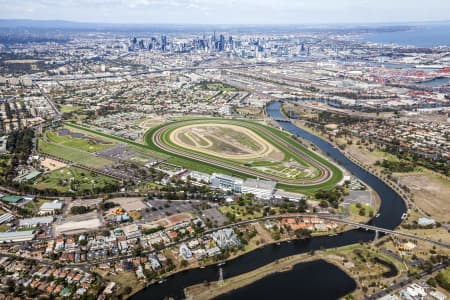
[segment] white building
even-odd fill
[[[158,259],[155,255],[149,255],[148,258],[151,266],[154,271],[158,270],[162,268],[162,266]]]
[[[33,239],[35,235],[32,229],[31,231],[26,231],[6,232],[0,232],[0,243],[7,242],[18,242],[29,241]]]
[[[271,181],[256,179],[247,179],[242,185],[241,192],[244,193],[248,193],[253,194],[256,198],[264,200],[269,200],[273,197],[275,189],[276,183],[275,181]]]
[[[386,295],[378,299],[379,300],[400,300],[396,295],[392,295],[388,294],[389,295]]]
[[[414,283],[405,288],[406,289],[401,290],[400,294],[402,297],[403,298],[408,300],[411,299],[423,299],[423,297],[427,296],[427,293],[426,293],[424,288],[419,285],[415,283]]]
[[[191,258],[192,257],[192,253],[190,249],[185,245],[187,244],[182,244],[179,249],[180,253],[180,256],[184,258],[183,259],[187,260]]]
[[[0,224],[7,223],[14,219],[14,216],[12,214],[6,213],[0,216]]]
[[[289,201],[294,202],[298,202],[302,200],[306,200],[307,196],[303,195],[303,194],[287,192],[278,190],[274,193],[274,198],[278,200],[286,199]]]
[[[52,223],[53,221],[53,217],[49,216],[51,217],[38,217],[22,219],[19,220],[19,227],[33,227],[39,225],[48,225]]]
[[[211,184],[212,187],[224,190],[228,190],[239,193],[241,192],[243,181],[242,179],[222,174],[214,173],[213,173],[210,180]]]
[[[442,293],[436,290],[434,290],[429,293],[429,295],[438,300],[445,300],[447,299],[446,295],[445,295]]]
[[[131,224],[122,228],[123,232],[127,239],[137,238],[141,236],[141,232],[136,224]]]
[[[0,139],[0,154],[6,153],[7,152],[6,148],[7,144],[7,140],[8,136],[1,136]]]
[[[422,217],[418,219],[418,225],[421,226],[426,226],[435,225],[436,223],[434,219]]]
[[[212,233],[212,236],[218,247],[222,249],[235,247],[240,245],[240,241],[233,229],[229,228],[226,228]]]
[[[39,214],[43,215],[48,214],[55,214],[55,212],[62,209],[64,203],[57,200],[56,200],[52,202],[47,202],[42,204],[40,208]]]
[[[190,171],[186,176],[186,178],[182,177],[184,178],[181,179],[186,180],[187,178],[188,175],[191,179],[194,179],[199,182],[203,181],[206,183],[210,183],[211,175],[208,175],[210,174],[194,171]]]

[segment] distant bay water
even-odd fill
[[[398,44],[398,45],[422,47],[427,48],[437,46],[450,46],[450,22],[449,24],[416,26],[410,30],[405,31],[383,32],[372,33],[362,36],[363,41],[385,44]]]

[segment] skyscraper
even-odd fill
[[[162,35],[161,38],[161,49],[162,51],[166,51],[167,49],[167,37],[164,35]]]
[[[224,51],[225,47],[225,39],[224,35],[221,34],[219,39],[218,46],[218,50],[221,51],[219,52]]]

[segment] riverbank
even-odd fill
[[[228,278],[222,281],[205,282],[193,285],[185,288],[184,292],[187,298],[198,300],[214,299],[230,293],[233,295],[238,290],[252,285],[264,279],[268,281],[268,277],[293,271],[299,264],[303,264],[320,260],[333,265],[346,274],[349,278],[359,278],[359,280],[354,279],[357,287],[346,296],[350,299],[363,299],[366,295],[367,288],[374,279],[379,281],[378,287],[372,287],[371,292],[376,292],[383,288],[388,286],[400,278],[402,273],[406,271],[400,263],[393,260],[378,250],[368,245],[362,246],[358,244],[342,247],[317,251],[312,256],[312,253],[303,253],[282,258],[252,271]],[[372,256],[376,259],[382,259],[374,264],[368,265],[365,259]],[[360,274],[363,269],[366,275],[361,277]],[[391,268],[382,263],[383,261],[392,266]],[[387,272],[391,272],[390,276],[386,276]]]
[[[294,125],[303,130],[335,146],[346,158],[350,160],[364,170],[369,173],[375,176],[381,180],[395,191],[401,197],[405,204],[415,207],[408,196],[403,189],[400,188],[397,183],[389,179],[379,172],[381,171],[372,166],[367,164],[348,151],[342,150],[340,149],[339,144],[332,140],[331,140],[320,132],[304,125],[302,121],[298,120],[299,121],[294,121]],[[379,200],[379,194],[377,198]]]
[[[186,288],[184,291],[187,298],[198,300],[204,300],[211,299],[249,285],[270,275],[292,271],[297,264],[320,260],[323,260],[338,267],[341,271],[346,272],[349,277],[351,276],[337,264],[333,261],[322,255],[316,255],[312,256],[304,253],[283,258],[257,269],[234,277],[228,278],[222,281],[217,281],[197,284]]]

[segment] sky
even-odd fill
[[[450,1],[446,0],[298,0],[0,0],[0,19],[9,19],[64,20],[86,22],[124,23],[193,24],[316,24],[339,23],[396,23],[450,20]]]

